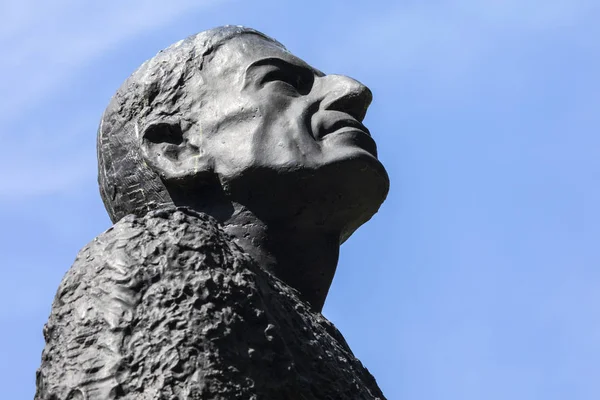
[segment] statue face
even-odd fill
[[[229,41],[220,48],[209,64],[206,78],[210,90],[209,99],[199,119],[202,127],[202,147],[214,156],[217,173],[226,176],[232,176],[250,168],[264,167],[285,170],[318,169],[324,165],[348,158],[374,159],[377,155],[376,146],[367,129],[361,123],[372,97],[369,89],[353,79],[337,75],[325,75],[275,44],[255,35],[243,35]]]
[[[268,220],[289,220],[292,215],[302,224],[326,225],[345,232],[342,240],[373,215],[385,198],[389,183],[385,170],[377,159],[376,145],[362,121],[373,96],[367,87],[348,77],[324,74],[275,44],[256,35],[246,34],[229,40],[218,49],[210,61],[205,61],[202,72],[186,83],[186,95],[197,99],[183,114],[191,116],[191,124],[184,133],[193,150],[185,153],[196,160],[185,165],[209,166],[215,172],[228,195]],[[195,93],[193,88],[201,88],[202,93]]]

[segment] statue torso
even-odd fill
[[[296,291],[260,268],[226,235],[213,218],[185,210],[164,210],[150,213],[142,218],[130,216],[124,218],[83,248],[60,285],[44,335],[47,342],[38,376],[36,400],[65,399],[200,399],[204,398],[235,399],[375,399],[384,397],[372,376],[353,355],[342,336],[332,324],[298,299]]]

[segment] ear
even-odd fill
[[[207,178],[212,172],[211,164],[201,148],[191,143],[186,136],[179,121],[156,121],[144,127],[141,133],[141,150],[145,163],[160,176],[163,181],[182,184],[192,181],[197,182]]]

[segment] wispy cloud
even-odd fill
[[[71,75],[76,69],[85,65],[108,50],[138,35],[167,24],[188,12],[214,4],[219,0],[206,0],[202,1],[188,0],[155,1],[133,0],[125,2],[110,1],[104,2],[85,2],[74,0],[60,0],[49,2],[41,2],[33,0],[25,0],[17,2],[3,2],[0,6],[0,15],[3,15],[3,25],[0,29],[0,45],[4,52],[3,62],[0,66],[1,92],[11,94],[0,99],[2,110],[0,121],[18,118],[25,107],[30,106],[32,102],[44,99],[52,89]]]
[[[93,134],[99,115],[81,116],[86,110],[78,109],[73,121],[66,121],[59,126],[54,123],[39,120],[35,108],[52,98],[59,85],[108,51],[143,33],[157,29],[172,22],[185,14],[227,0],[188,0],[154,1],[134,0],[128,1],[84,2],[76,0],[58,0],[50,2],[25,0],[17,2],[4,2],[0,4],[0,13],[3,17],[3,23],[0,27],[0,43],[4,56],[0,68],[0,115],[2,146],[0,150],[0,169],[3,175],[0,190],[0,201],[10,201],[73,189],[82,181],[92,179],[96,172]]]

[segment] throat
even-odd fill
[[[236,210],[227,220],[221,221],[226,231],[245,252],[250,255],[258,265],[298,291],[302,300],[308,303],[314,311],[321,312],[338,263],[339,253],[339,232],[329,232],[315,228],[299,230],[296,226],[283,225],[273,223],[269,224],[262,221],[249,211],[240,206],[233,206]]]

